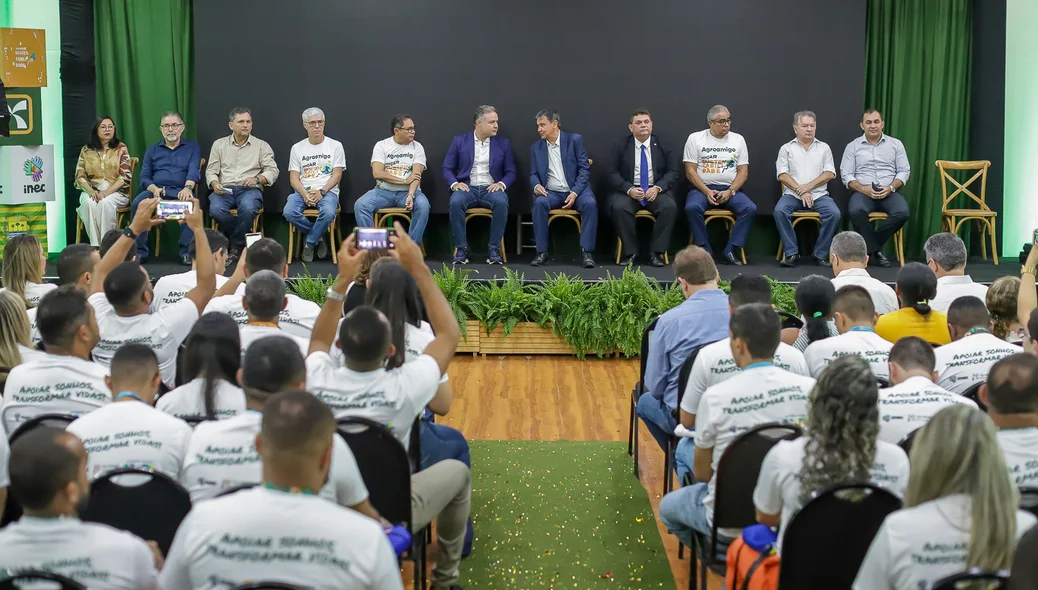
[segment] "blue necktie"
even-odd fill
[[[648,162],[646,150],[646,145],[641,145],[640,166],[640,187],[643,192],[647,191],[649,187],[648,172]],[[642,206],[646,206],[647,200],[643,198],[640,202]]]

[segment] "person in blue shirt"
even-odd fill
[[[661,447],[665,448],[669,436],[677,425],[675,414],[678,404],[678,377],[681,365],[694,349],[727,337],[730,318],[730,313],[727,295],[718,287],[719,276],[711,254],[701,247],[691,245],[679,252],[675,257],[673,268],[685,298],[683,303],[661,315],[650,337],[648,358],[646,362],[645,385],[647,392],[640,397],[637,404],[637,413]]]
[[[131,205],[130,218],[134,216],[139,203],[144,200],[155,197],[185,201],[195,196],[195,189],[200,179],[201,150],[197,142],[181,139],[185,127],[183,117],[178,111],[168,111],[161,117],[160,126],[163,140],[148,147],[143,159],[140,177],[140,185],[143,191],[135,197]],[[192,230],[185,223],[181,227],[179,243],[180,262],[188,267],[192,264],[189,247],[193,240]],[[137,260],[144,263],[149,255],[148,233],[143,231],[137,238]]]

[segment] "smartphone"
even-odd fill
[[[192,213],[193,209],[193,203],[189,201],[185,201],[163,200],[158,203],[156,210],[156,215],[158,219],[169,220],[180,220],[185,219],[188,214]]]
[[[357,227],[354,232],[356,245],[358,249],[392,249],[396,247],[390,242],[389,237],[397,235],[395,229],[381,228],[361,228]]]
[[[1035,229],[1033,233],[1033,239],[1032,244],[1038,244],[1038,229]]]
[[[871,185],[872,190],[878,192],[882,190],[882,187],[876,182],[872,182]]]
[[[263,237],[261,233],[250,233],[245,234],[246,246],[247,248],[251,248],[252,245]]]

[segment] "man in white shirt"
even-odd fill
[[[947,314],[950,305],[956,298],[967,295],[975,296],[984,302],[988,288],[985,284],[974,283],[971,277],[965,273],[967,258],[967,251],[964,243],[955,233],[943,232],[929,237],[923,246],[929,268],[934,272],[937,278],[937,296],[929,301],[930,308]]]
[[[111,471],[123,468],[132,468],[159,472],[176,479],[180,473],[191,434],[191,428],[186,422],[154,408],[154,402],[161,380],[157,359],[153,351],[143,344],[131,343],[122,346],[111,360],[111,377],[106,377],[106,382],[113,393],[113,402],[72,422],[66,429],[82,441],[88,455],[88,477],[91,481]]]
[[[685,209],[695,244],[711,252],[704,215],[707,209],[718,207],[731,211],[737,218],[727,245],[722,253],[721,260],[725,264],[742,265],[741,261],[734,253],[735,246],[742,249],[749,235],[757,209],[753,201],[740,190],[748,178],[748,152],[745,140],[742,135],[730,131],[732,120],[728,109],[722,105],[716,105],[709,110],[707,116],[709,128],[689,135],[685,144],[683,157],[686,176],[692,186],[687,196]]]
[[[933,347],[922,338],[910,336],[899,339],[890,350],[888,362],[891,386],[880,389],[878,400],[880,415],[880,430],[877,439],[896,444],[923,425],[938,412],[948,406],[959,403],[976,406],[971,400],[948,391],[935,383],[938,373],[934,369],[935,360]]]
[[[289,161],[290,186],[296,191],[289,195],[283,210],[284,218],[306,235],[302,255],[303,262],[313,262],[315,251],[319,259],[327,258],[329,245],[323,236],[335,221],[339,204],[339,184],[346,165],[345,152],[340,142],[325,136],[325,116],[323,110],[312,106],[302,113],[302,122],[309,136],[291,147]],[[319,212],[313,223],[303,214],[306,209],[315,209]]]
[[[153,299],[150,308],[152,313],[183,299],[186,293],[197,285],[197,246],[193,240],[188,249],[192,262],[191,270],[186,272],[167,275],[161,277],[155,282]],[[223,276],[229,259],[228,254],[228,240],[223,234],[216,230],[210,229],[204,229],[214,264],[216,286],[217,290],[227,282],[227,278]]]
[[[832,361],[849,354],[857,354],[867,361],[879,381],[885,382],[889,381],[888,356],[892,344],[876,334],[874,329],[876,316],[872,299],[868,291],[863,287],[855,285],[848,285],[837,290],[833,305],[834,313],[834,322],[840,335],[812,342],[803,352],[811,375],[816,378]]]
[[[758,425],[771,422],[803,424],[806,419],[808,396],[815,382],[812,378],[794,374],[773,366],[774,354],[781,340],[781,320],[769,304],[754,303],[738,307],[731,316],[730,333],[731,350],[740,373],[706,390],[696,413],[694,472],[697,483],[666,494],[660,504],[660,519],[685,545],[691,547],[693,533],[711,534],[718,462],[728,445],[746,431]],[[719,529],[719,536],[733,539],[739,536],[741,530]]]
[[[832,282],[835,290],[847,285],[858,285],[864,287],[872,298],[876,314],[881,315],[897,311],[900,307],[896,292],[888,285],[870,276],[866,268],[869,261],[866,243],[860,234],[852,231],[838,233],[833,239],[830,248],[830,259],[834,276]]]
[[[795,138],[782,146],[779,150],[776,166],[776,176],[783,186],[783,193],[775,207],[773,214],[782,242],[785,257],[780,264],[784,267],[795,267],[800,257],[797,237],[792,226],[793,212],[810,211],[821,215],[821,226],[814,250],[814,262],[820,266],[829,266],[829,246],[841,220],[839,208],[827,192],[827,183],[836,176],[832,152],[828,145],[816,138],[816,114],[811,111],[799,111],[794,116],[793,123]]]
[[[217,312],[224,313],[235,319],[240,326],[248,325],[248,314],[244,308],[243,301],[245,286],[241,284],[254,274],[264,270],[272,271],[282,278],[286,278],[288,273],[287,256],[284,248],[275,240],[263,237],[248,248],[243,265],[239,263],[238,267],[221,289],[221,292],[232,291],[225,295],[214,296],[205,308],[204,313]],[[315,321],[321,308],[315,303],[303,299],[289,292],[286,296],[286,303],[278,318],[278,323],[281,329],[296,337],[309,339]]]
[[[987,412],[998,430],[997,437],[1005,457],[1010,474],[1016,487],[1035,487],[1038,483],[1038,360],[1035,356],[1021,353],[1004,358],[993,365],[986,384],[980,389],[980,399],[987,407]]]
[[[72,244],[63,249],[59,254],[56,264],[59,285],[74,285],[85,292],[89,290],[93,275],[94,268],[100,261],[100,256],[96,248],[88,244]],[[36,317],[38,310],[38,306],[27,310],[30,326],[30,336],[33,345],[39,344],[42,340],[37,327]]]
[[[20,520],[0,530],[0,571],[12,573],[29,570],[42,570],[68,577],[93,590],[157,590],[158,586],[157,569],[162,568],[162,558],[154,542],[147,543],[130,533],[101,524],[83,522],[77,517],[88,499],[87,454],[80,440],[74,435],[63,430],[43,427],[29,432],[15,441],[11,448],[10,467],[11,493],[25,511]]]
[[[371,158],[371,169],[376,185],[357,200],[354,209],[357,225],[361,227],[374,227],[374,214],[380,209],[393,207],[406,209],[411,218],[408,229],[409,234],[418,244],[422,241],[430,210],[429,201],[421,190],[421,177],[427,166],[426,154],[423,146],[415,140],[415,123],[409,115],[397,114],[391,121],[391,136],[375,143]]]
[[[160,578],[163,590],[185,590],[212,586],[216,580],[222,585],[237,586],[252,581],[284,582],[306,587],[351,590],[403,589],[395,554],[379,522],[316,496],[330,474],[337,425],[329,409],[305,391],[291,391],[273,395],[263,406],[260,431],[253,440],[262,462],[262,486],[196,504],[179,527]],[[243,552],[258,551],[270,558],[242,560]]]
[[[99,341],[97,321],[84,293],[73,285],[63,285],[42,299],[38,308],[38,325],[47,353],[44,357],[20,364],[10,371],[6,383],[0,415],[6,434],[9,438],[20,424],[42,414],[55,413],[78,415],[90,412],[109,403],[112,396],[105,380],[107,369],[91,361],[91,352]]]
[[[122,262],[126,254],[134,245],[134,236],[166,221],[152,218],[159,198],[141,201],[129,227],[97,265],[88,300],[94,309],[100,333],[100,340],[93,352],[94,360],[107,368],[116,350],[125,343],[134,342],[145,344],[154,350],[159,361],[164,383],[169,389],[174,386],[177,354],[178,349],[216,289],[213,257],[203,256],[196,260],[197,285],[186,293],[182,300],[162,308],[154,314],[150,313],[150,306],[155,296],[147,271],[136,262]],[[198,251],[209,251],[207,236],[204,231],[202,213],[198,201],[192,198],[193,209],[186,217],[186,223],[192,230]]]
[[[1023,349],[991,334],[991,320],[983,299],[968,295],[956,298],[947,310],[947,323],[952,342],[934,350],[936,357],[937,382],[941,387],[958,394],[965,394],[970,388],[987,381],[990,368],[1002,358],[1023,352]]]
[[[356,250],[353,234],[346,238],[338,255],[339,275],[330,289],[310,340],[310,353],[306,360],[308,389],[329,406],[337,417],[362,416],[386,425],[404,447],[408,446],[412,425],[427,405],[438,403],[440,378],[446,372],[460,339],[460,330],[449,305],[424,261],[420,248],[396,222],[397,234],[390,238],[395,247],[390,252],[414,278],[424,301],[435,336],[418,358],[392,370],[384,369],[386,361],[394,352],[389,321],[381,312],[370,306],[356,307],[344,318],[337,337],[336,330],[346,290],[365,256],[364,250]],[[415,534],[435,518],[440,554],[431,575],[433,588],[448,588],[458,583],[458,570],[470,509],[470,475],[468,467],[456,459],[445,459],[413,475],[411,480],[413,527]],[[346,366],[338,365],[328,353],[333,343],[342,350]]]
[[[287,306],[286,287],[284,280],[271,270],[261,270],[250,277],[245,287],[245,294],[243,298],[243,307],[248,315],[248,324],[240,327],[241,351],[243,355],[254,341],[271,336],[283,336],[295,342],[304,356],[309,350],[309,339],[292,335],[279,327],[279,315]]]

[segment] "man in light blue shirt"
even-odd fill
[[[884,124],[881,113],[874,109],[868,109],[864,114],[860,125],[865,135],[850,142],[845,149],[840,168],[842,181],[853,193],[849,202],[848,213],[855,231],[865,239],[871,259],[884,268],[890,266],[890,262],[882,253],[882,247],[907,221],[910,215],[908,204],[898,190],[908,182],[910,174],[910,165],[904,146],[898,139],[883,134]],[[887,213],[888,217],[875,231],[868,219],[869,214],[876,211]]]
[[[678,375],[682,364],[693,350],[707,344],[727,337],[730,314],[727,296],[718,287],[719,276],[710,252],[693,244],[675,255],[674,272],[686,299],[682,304],[661,315],[650,337],[648,357],[646,361],[645,385],[647,392],[640,397],[637,404],[637,413],[642,419],[653,436],[663,449],[677,424],[675,414],[678,404]]]

